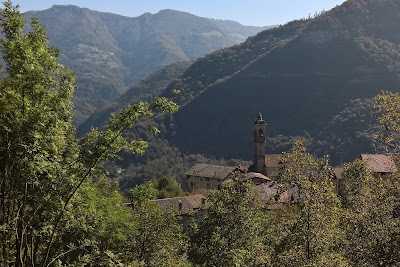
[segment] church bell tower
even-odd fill
[[[258,118],[259,119],[254,122],[254,157],[253,166],[256,172],[263,173],[264,173],[265,169],[265,154],[266,140],[265,131],[266,127],[266,123],[262,118],[262,117],[261,113],[258,114]]]

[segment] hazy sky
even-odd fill
[[[126,16],[135,17],[147,12],[156,13],[162,9],[173,9],[188,12],[199,16],[220,19],[227,19],[237,21],[245,25],[264,26],[278,24],[282,24],[292,20],[313,15],[315,11],[328,10],[338,5],[342,4],[345,0],[14,0],[13,3],[19,4],[21,11],[36,10],[41,10],[49,8],[55,4],[64,5],[71,4],[99,11],[115,13]]]

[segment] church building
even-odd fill
[[[254,156],[253,165],[249,168],[256,172],[261,173],[268,177],[272,179],[278,176],[279,164],[282,158],[282,154],[266,154],[266,123],[263,119],[261,113],[259,113],[258,118],[254,123]]]
[[[254,123],[253,164],[250,166],[238,166],[234,167],[204,164],[196,164],[189,170],[185,172],[186,177],[189,190],[193,192],[199,189],[220,189],[223,181],[230,179],[233,173],[242,180],[252,180],[255,185],[271,182],[271,178],[278,177],[279,163],[282,157],[282,154],[274,154],[266,155],[266,124],[262,117],[261,113],[259,113],[258,118]]]

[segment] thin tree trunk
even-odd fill
[[[310,260],[311,259],[310,250],[310,212],[308,209],[307,214],[307,225],[306,244],[307,256],[307,260]]]
[[[22,226],[20,222],[20,217],[17,218],[16,226],[17,230],[16,228],[17,235],[16,238],[16,243],[15,262],[15,266],[18,267],[23,266],[22,259],[22,253],[21,249],[22,245]]]

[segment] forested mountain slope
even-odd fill
[[[126,17],[114,14],[99,12],[75,6],[68,6],[56,5],[49,9],[41,11],[30,11],[25,14],[25,18],[36,17],[46,26],[50,43],[60,49],[62,62],[70,66],[76,74],[79,88],[75,93],[74,102],[76,107],[75,124],[77,125],[90,115],[94,108],[124,93],[135,83],[146,77],[151,73],[173,62],[192,60],[211,52],[243,41],[249,36],[261,31],[263,27],[249,27],[234,23],[226,23],[196,16],[188,13],[171,10],[163,10],[155,14],[146,13],[138,17]]]
[[[177,162],[192,162],[186,158],[199,153],[207,157],[252,160],[253,122],[260,111],[267,123],[267,153],[278,153],[289,150],[294,138],[303,138],[312,153],[319,156],[330,155],[331,164],[337,165],[342,162],[354,160],[360,153],[375,152],[372,135],[376,130],[376,121],[372,98],[382,90],[400,90],[400,34],[399,30],[400,20],[400,3],[396,1],[350,0],[332,10],[312,19],[294,21],[280,27],[264,31],[241,44],[214,52],[193,62],[179,78],[171,82],[161,94],[172,98],[181,106],[179,111],[169,116],[159,116],[148,122],[142,122],[130,135],[135,138],[150,139],[150,146],[143,158],[125,156],[120,166],[123,170],[123,184],[132,185],[138,176],[137,172],[141,167],[157,171],[148,177],[143,172],[140,179],[160,178],[166,170],[173,169]],[[159,137],[150,137],[142,131],[148,123],[156,124],[163,131]],[[178,96],[172,94],[173,88],[182,91]]]
[[[184,106],[172,116],[170,141],[186,153],[203,153],[221,157],[229,157],[250,159],[252,154],[252,122],[260,110],[267,123],[267,133],[273,145],[267,144],[268,153],[278,153],[285,149],[287,142],[283,141],[283,147],[275,143],[297,136],[302,136],[308,140],[315,153],[334,153],[333,148],[342,146],[344,160],[352,160],[359,152],[373,152],[370,145],[365,146],[365,140],[356,140],[356,132],[364,132],[366,128],[356,129],[348,128],[337,134],[348,136],[346,143],[363,142],[363,145],[343,146],[344,141],[341,137],[329,138],[333,133],[326,130],[336,128],[330,123],[340,123],[334,118],[342,113],[356,99],[372,98],[382,90],[399,90],[400,86],[400,41],[400,15],[400,5],[399,1],[351,0],[314,19],[295,21],[280,27],[262,32],[239,45],[212,53],[196,61],[179,80],[172,83],[166,91],[167,96],[173,87],[183,92],[177,102]],[[329,139],[331,143],[323,149],[318,148],[317,141],[323,142]],[[340,156],[331,154],[332,160],[337,163]],[[349,120],[356,118],[355,114],[350,114]],[[367,120],[374,121],[368,116]]]
[[[145,79],[137,83],[125,93],[95,110],[90,117],[77,127],[77,135],[80,136],[89,131],[91,127],[100,127],[104,125],[111,113],[119,111],[123,109],[130,104],[136,103],[140,101],[146,101],[150,102],[156,98],[160,94],[161,94],[170,83],[182,75],[192,63],[192,61],[184,61],[170,64],[158,71],[151,74]]]

